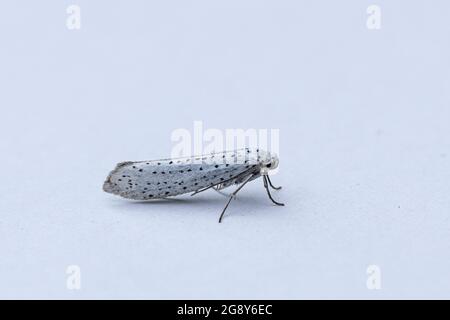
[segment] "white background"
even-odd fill
[[[205,1],[8,1],[0,4],[0,167],[0,298],[450,298],[450,198],[450,110],[450,5],[448,1],[378,1],[382,14],[381,30],[366,29],[368,1],[273,1],[249,0]],[[267,198],[260,179],[248,185],[230,206],[225,221],[219,225],[216,221],[226,199],[213,191],[155,203],[134,203],[102,192],[102,183],[117,161],[167,158],[173,145],[169,137],[176,128],[192,129],[194,120],[201,120],[206,128],[280,129],[280,170],[272,181],[285,187],[273,196],[287,205],[282,208],[273,206]],[[66,29],[66,7],[72,3],[81,6],[81,30]],[[75,264],[81,267],[81,290],[66,289],[66,267]],[[381,290],[368,290],[366,268],[373,263],[381,268]]]

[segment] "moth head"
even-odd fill
[[[273,154],[270,159],[270,161],[266,166],[269,170],[273,170],[277,168],[279,163],[279,160],[277,155],[275,154]]]
[[[272,154],[268,152],[265,152],[261,154],[261,150],[260,153],[260,162],[261,170],[267,172],[267,171],[276,169],[278,167],[279,161],[278,157],[276,154]]]

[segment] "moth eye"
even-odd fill
[[[270,163],[265,167],[270,168],[272,164]]]

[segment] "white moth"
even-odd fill
[[[240,185],[229,197],[228,201],[219,218],[220,223],[227,207],[233,198],[246,183],[259,177],[263,178],[264,186],[271,201],[277,205],[283,206],[284,204],[275,201],[270,194],[269,187],[278,190],[282,187],[274,187],[269,179],[268,171],[277,168],[279,160],[277,156],[262,150],[252,150],[247,148],[233,151],[228,151],[206,155],[168,159],[131,162],[124,162],[117,164],[116,168],[109,174],[103,186],[104,191],[134,200],[143,200],[160,199],[192,192],[193,195],[211,188],[220,190],[235,184]]]

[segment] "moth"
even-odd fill
[[[285,205],[274,200],[270,192],[269,187],[276,190],[282,189],[273,185],[269,177],[268,172],[278,167],[279,161],[278,156],[264,150],[244,148],[232,151],[227,151],[198,156],[131,162],[124,162],[118,163],[114,170],[109,174],[103,186],[104,191],[126,198],[136,200],[144,200],[161,199],[192,192],[192,196],[209,189],[219,191],[233,185],[238,185],[235,191],[230,194],[228,200],[219,217],[219,223],[221,222],[225,212],[231,201],[242,188],[249,182],[261,177],[269,199],[278,206]]]

